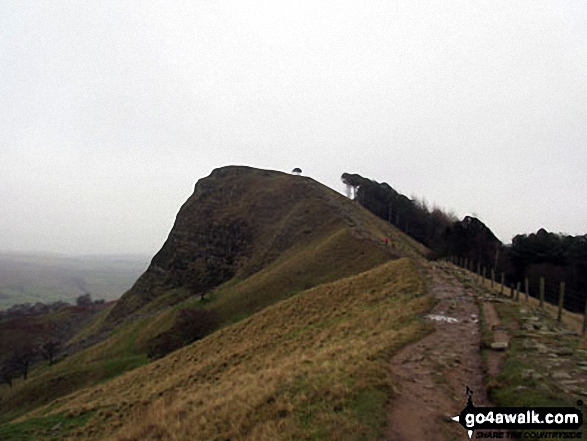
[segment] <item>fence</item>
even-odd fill
[[[483,267],[478,263],[470,261],[466,258],[454,256],[448,256],[448,261],[473,273],[476,283],[484,286],[496,292],[497,296],[508,297],[516,301],[523,301],[537,304],[540,308],[553,314],[558,322],[563,322],[575,329],[583,335],[587,334],[587,296],[568,288],[565,282],[553,282],[542,277],[526,278],[506,285],[504,272],[496,273],[495,269]]]

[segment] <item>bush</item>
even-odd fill
[[[180,311],[176,317],[174,325],[167,331],[158,335],[150,341],[147,346],[147,355],[152,359],[160,358],[175,350],[202,338],[211,333],[218,327],[219,321],[217,315],[212,311],[194,308],[187,308]]]
[[[76,305],[79,306],[88,306],[92,304],[93,302],[92,303],[91,295],[88,293],[85,294],[80,296],[76,298]]]

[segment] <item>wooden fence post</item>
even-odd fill
[[[504,291],[505,289],[504,284],[505,276],[503,271],[501,274],[501,287],[500,296],[503,297],[504,295]]]
[[[562,312],[564,303],[565,287],[565,282],[561,282],[560,284],[559,295],[558,308],[557,321],[560,322],[562,321]]]
[[[510,297],[513,301],[515,298],[515,291],[513,282],[510,286]]]
[[[516,287],[516,301],[519,302],[520,298],[520,293],[521,283],[519,282],[517,282]]]
[[[491,290],[495,289],[494,288],[495,276],[495,271],[492,267],[491,272]]]
[[[482,281],[481,280],[481,265],[479,261],[477,264],[477,284],[480,285]]]
[[[544,277],[540,277],[540,308],[542,308],[544,307],[545,289],[545,281]]]
[[[525,299],[527,303],[529,300],[529,280],[526,276],[525,281]]]
[[[467,271],[469,269],[469,265],[468,258],[465,258],[464,261],[464,266]]]

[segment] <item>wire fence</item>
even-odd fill
[[[548,280],[544,277],[538,276],[528,277],[518,281],[505,280],[505,272],[497,272],[492,268],[487,269],[464,258],[450,255],[447,260],[452,263],[471,272],[478,283],[494,291],[496,295],[512,299],[516,301],[533,303],[551,314],[558,322],[564,322],[584,336],[587,332],[587,297],[586,293],[572,289],[563,282]]]

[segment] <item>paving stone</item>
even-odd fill
[[[491,349],[495,351],[505,351],[508,347],[508,342],[492,342],[491,345]]]

